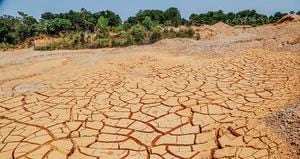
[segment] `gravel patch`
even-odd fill
[[[295,152],[300,159],[300,101],[297,102],[297,103],[287,108],[282,111],[274,113],[270,116],[266,118],[266,123],[271,127],[284,138],[287,143],[289,143],[294,150],[294,154]]]

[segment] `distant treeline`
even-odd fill
[[[79,39],[75,39],[75,43],[80,42],[80,37],[84,39],[87,33],[97,35],[98,42],[104,39],[111,38],[110,34],[113,33],[120,36],[126,36],[127,41],[122,38],[120,43],[113,41],[115,45],[125,46],[126,45],[136,44],[151,43],[163,38],[162,36],[169,37],[183,37],[192,35],[191,31],[179,33],[166,33],[165,26],[172,26],[176,27],[182,25],[190,26],[191,25],[211,25],[219,22],[223,22],[230,25],[247,25],[256,26],[275,22],[287,14],[278,12],[271,16],[268,16],[258,13],[254,10],[245,10],[235,13],[225,13],[221,10],[217,11],[212,11],[202,14],[192,14],[188,20],[181,17],[180,11],[176,8],[172,7],[164,11],[160,10],[141,10],[134,16],[130,17],[122,23],[122,21],[119,15],[109,10],[93,13],[83,8],[79,11],[75,11],[71,10],[65,13],[55,14],[50,12],[46,12],[41,15],[41,19],[38,20],[31,16],[23,12],[19,12],[19,17],[4,15],[0,17],[0,47],[3,46],[16,45],[23,42],[27,39],[42,35],[62,37],[60,36],[72,33],[72,34],[76,33]],[[300,10],[296,14],[300,15]],[[105,40],[111,42],[111,39]],[[291,13],[296,13],[292,11]]]

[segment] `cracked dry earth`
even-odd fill
[[[59,51],[51,52],[19,53],[3,54],[1,58],[11,62],[0,66],[1,84],[0,95],[0,159],[12,158],[55,159],[111,159],[115,158],[152,159],[192,158],[199,159],[213,158],[217,159],[226,158],[247,158],[251,159],[266,158],[295,158],[299,157],[292,153],[291,148],[283,139],[264,123],[262,119],[272,112],[278,111],[299,98],[300,92],[300,58],[298,53],[271,52],[263,50],[246,50],[239,53],[231,53],[219,55],[200,55],[180,56],[166,53],[151,51],[128,52],[124,51],[103,51],[87,51],[82,54],[70,51],[65,53]]]

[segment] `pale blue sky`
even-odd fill
[[[232,11],[234,12],[246,9],[256,9],[260,13],[269,15],[275,13],[276,11],[287,12],[292,11],[290,10],[299,11],[300,9],[300,0],[0,0],[0,15],[8,14],[9,15],[17,15],[17,11],[23,11],[37,18],[40,18],[40,14],[44,12],[49,11],[56,13],[65,12],[69,10],[80,10],[80,8],[85,8],[90,11],[94,12],[102,10],[111,10],[119,14],[123,20],[128,17],[134,15],[138,10],[143,9],[159,9],[164,10],[170,7],[175,7],[179,8],[184,18],[188,18],[191,13],[201,13],[213,10],[217,10],[221,9],[227,12]]]

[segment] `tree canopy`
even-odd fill
[[[83,8],[79,11],[70,10],[70,11],[63,13],[58,13],[46,12],[41,15],[41,19],[37,20],[33,17],[23,12],[18,12],[19,16],[15,17],[6,15],[0,16],[0,43],[13,44],[17,44],[23,42],[28,38],[44,34],[52,36],[57,36],[61,33],[76,32],[81,32],[81,36],[84,32],[95,33],[100,37],[108,37],[110,31],[115,31],[119,32],[123,30],[130,32],[128,35],[133,35],[138,38],[132,40],[137,42],[145,36],[145,30],[154,32],[148,36],[153,36],[153,40],[160,36],[160,32],[158,28],[162,28],[165,26],[194,25],[211,25],[219,22],[223,22],[230,25],[247,25],[256,26],[276,22],[288,13],[277,12],[273,15],[269,16],[257,13],[256,10],[245,10],[235,13],[231,12],[225,13],[221,10],[198,14],[191,14],[188,20],[182,18],[180,11],[176,8],[172,7],[164,11],[155,9],[156,10],[141,10],[135,15],[130,17],[122,23],[122,21],[119,15],[109,10],[93,13]],[[300,11],[296,12],[292,11],[289,13],[294,13],[300,15]]]

